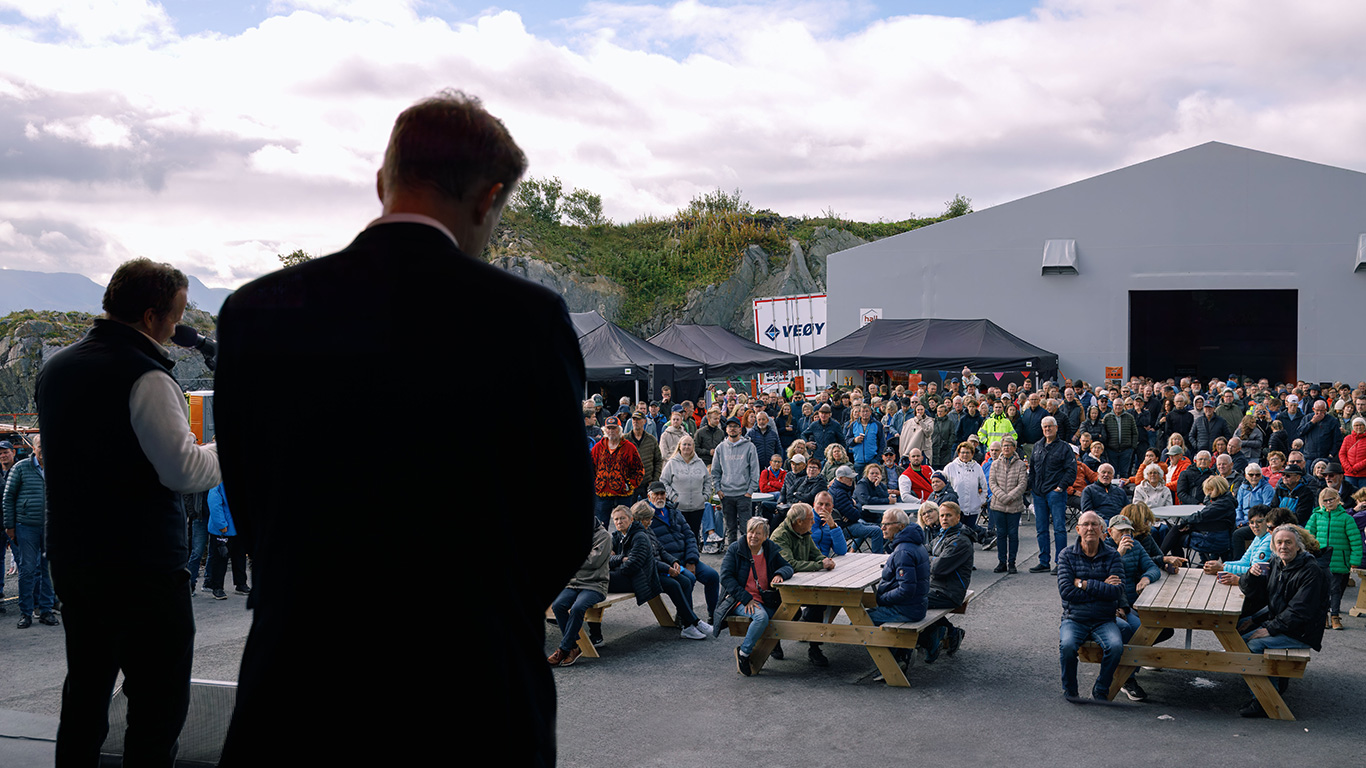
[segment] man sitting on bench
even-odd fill
[[[895,508],[884,511],[880,526],[885,538],[892,543],[892,550],[884,565],[880,580],[875,588],[877,606],[868,611],[869,618],[878,625],[890,622],[915,622],[924,619],[927,611],[927,584],[929,580],[929,558],[923,546],[923,530],[910,522],[909,516],[902,510]],[[913,660],[913,649],[894,649],[893,654],[905,669]]]
[[[956,608],[962,604],[968,591],[973,567],[973,551],[971,541],[961,523],[961,508],[951,500],[939,504],[940,530],[931,547],[930,582],[928,608]],[[921,645],[925,650],[925,663],[933,663],[938,657],[941,647],[951,656],[957,652],[965,635],[965,630],[953,626],[946,616],[935,623],[922,636]]]

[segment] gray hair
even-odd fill
[[[1202,450],[1197,453],[1194,458],[1198,460],[1202,457],[1208,459],[1212,457],[1209,451]]]
[[[639,522],[646,523],[652,521],[655,515],[654,508],[646,501],[642,500],[634,504],[630,509],[633,519]]]
[[[786,519],[797,522],[814,517],[814,512],[811,505],[806,503],[799,502],[792,505],[788,512]]]
[[[1041,426],[1045,426],[1050,425],[1057,426],[1057,421],[1054,417],[1050,416],[1045,416],[1040,423]]]
[[[1299,550],[1303,551],[1307,551],[1308,547],[1303,534],[1304,529],[1294,524],[1284,524],[1274,529],[1273,536],[1274,540],[1274,534],[1284,531],[1294,534],[1296,544]]]
[[[767,535],[769,531],[769,523],[761,516],[756,516],[749,519],[746,525],[746,530],[747,532],[757,527],[762,527]]]
[[[899,508],[894,508],[884,511],[884,517],[888,515],[892,516],[895,522],[904,528],[910,524],[910,519],[908,514]]]

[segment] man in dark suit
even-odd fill
[[[500,761],[520,764],[554,763],[554,687],[544,650],[543,612],[581,563],[589,550],[593,501],[592,472],[579,419],[585,372],[564,303],[557,295],[478,260],[527,161],[502,124],[470,96],[448,91],[403,111],[394,127],[376,185],[384,212],[341,252],[274,273],[244,286],[225,303],[220,318],[215,410],[225,483],[239,533],[248,536],[254,553],[253,625],[244,654],[235,711],[221,765],[420,763],[496,736]],[[487,393],[479,374],[500,374],[521,369],[542,388],[546,405],[538,447],[544,456],[534,497],[516,483],[472,482],[468,470],[488,471],[525,457],[525,436],[514,430],[490,430],[470,439],[461,409]],[[353,433],[361,414],[396,450],[363,472],[324,445]],[[451,373],[419,389],[426,376],[406,376],[406,366],[420,356],[449,362]],[[377,556],[372,571],[353,570],[344,580],[318,581],[321,574],[335,576],[337,556]]]

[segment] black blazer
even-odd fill
[[[553,757],[554,691],[544,653],[543,612],[585,559],[592,535],[592,469],[582,428],[583,363],[564,303],[553,292],[467,256],[440,230],[420,223],[387,223],[365,230],[343,251],[259,278],[234,293],[221,309],[215,411],[225,491],[254,562],[253,623],[241,668],[235,713],[221,765],[423,762],[476,734],[507,733],[508,722],[518,722],[518,738],[502,741],[515,764]],[[510,501],[507,484],[492,482],[503,462],[526,462],[526,432],[517,428],[507,384],[535,397],[539,483],[523,502]],[[490,482],[459,482],[470,467],[487,471]]]

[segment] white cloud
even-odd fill
[[[0,9],[15,11],[29,20],[51,23],[86,44],[110,41],[124,41],[161,38],[171,33],[172,27],[168,16],[159,4],[145,0],[40,0],[0,0]]]
[[[794,215],[833,209],[867,219],[937,214],[955,193],[968,194],[980,208],[1213,139],[1357,169],[1366,167],[1366,74],[1358,64],[1356,31],[1366,26],[1366,3],[1269,0],[1251,14],[1238,2],[1051,0],[1030,16],[991,22],[921,16],[887,18],[851,28],[868,8],[858,3],[758,3],[717,7],[696,0],[651,6],[592,3],[563,25],[569,37],[556,43],[531,33],[516,13],[489,11],[464,24],[423,16],[423,3],[316,0],[279,2],[279,14],[240,34],[175,37],[158,5],[119,0],[129,14],[105,26],[77,12],[98,3],[63,2],[20,12],[38,25],[0,27],[0,123],[11,138],[0,137],[0,220],[62,209],[108,236],[110,248],[85,248],[86,261],[133,252],[204,265],[206,282],[234,283],[275,265],[274,253],[339,248],[377,209],[372,183],[393,118],[406,104],[450,85],[476,94],[507,124],[532,161],[531,173],[600,192],[613,219],[669,213],[703,190],[740,187],[755,205]],[[40,24],[56,24],[80,38],[73,42],[48,42]],[[14,243],[0,239],[0,263],[25,267]],[[78,158],[51,147],[81,147]]]

